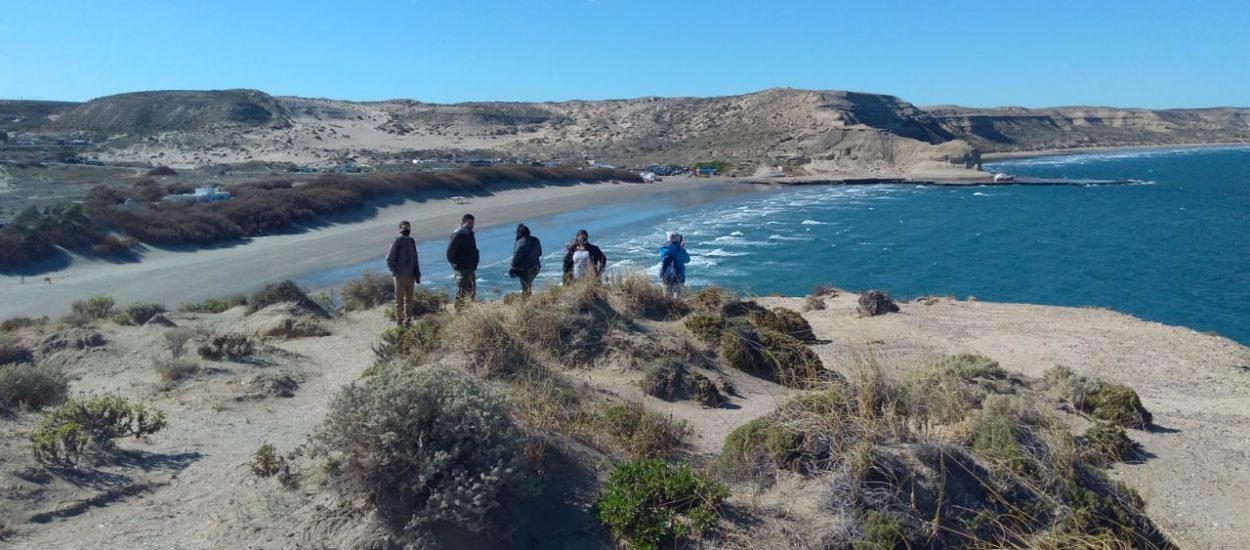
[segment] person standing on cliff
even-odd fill
[[[541,268],[540,260],[542,255],[542,249],[540,240],[532,236],[529,228],[523,224],[518,224],[516,231],[516,241],[514,247],[514,252],[508,274],[511,277],[520,279],[523,297],[527,298],[531,295],[532,285]]]
[[[414,289],[414,285],[420,283],[420,273],[417,249],[414,239],[410,237],[411,227],[409,221],[402,221],[399,225],[400,236],[393,241],[386,258],[386,266],[393,276],[395,296],[395,318],[397,325],[406,325],[411,323],[411,311]]]
[[[661,263],[660,276],[665,288],[666,295],[674,299],[680,299],[684,289],[685,277],[685,265],[690,261],[690,257],[684,247],[684,241],[681,233],[669,232],[667,243],[660,248],[659,255]]]
[[[599,247],[589,243],[588,232],[582,229],[577,232],[573,241],[566,246],[566,252],[563,263],[563,282],[566,286],[589,275],[596,279],[600,278],[606,270],[607,258]]]
[[[476,242],[473,229],[475,220],[473,215],[465,214],[462,218],[462,224],[453,233],[450,238],[447,250],[447,259],[455,275],[457,287],[455,307],[460,310],[475,301],[476,291],[476,271],[479,261],[479,251],[476,246]]]

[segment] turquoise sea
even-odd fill
[[[689,287],[717,284],[756,294],[804,295],[815,285],[827,283],[850,290],[881,289],[902,300],[928,294],[1004,302],[1107,307],[1145,319],[1211,331],[1250,345],[1250,147],[1171,149],[1052,156],[995,162],[985,168],[1024,176],[1140,180],[1140,184],[1108,186],[1002,187],[957,188],[907,185],[771,187],[714,197],[679,191],[634,203],[602,206],[527,222],[542,241],[547,255],[539,284],[558,282],[561,246],[579,228],[586,228],[617,270],[658,271],[656,252],[669,229],[684,233],[692,259],[688,271]],[[479,288],[483,296],[515,291],[518,284],[505,276],[514,225],[479,231],[482,259]],[[419,243],[428,283],[450,288],[450,273],[441,260],[446,240]],[[367,268],[383,271],[381,260],[308,275],[302,282],[314,287],[338,284]]]

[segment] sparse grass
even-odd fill
[[[621,402],[607,406],[602,413],[601,421],[608,434],[612,436],[621,448],[634,457],[655,457],[666,456],[680,446],[690,431],[684,421],[676,421],[645,409],[641,403],[633,402]]]
[[[44,417],[30,436],[35,460],[47,464],[77,464],[85,454],[93,452],[110,452],[115,446],[115,440],[127,437],[142,437],[159,432],[167,426],[164,414],[158,411],[151,411],[142,405],[133,403],[124,398],[115,396],[107,396],[83,400],[71,399]]]
[[[692,471],[687,463],[670,464],[660,460],[651,459],[624,463],[615,468],[604,485],[594,509],[597,516],[616,538],[639,550],[652,550],[668,546],[674,541],[690,538],[695,540],[716,524],[722,503],[729,497],[729,490],[723,485]]]
[[[343,309],[347,311],[370,309],[395,299],[394,280],[386,275],[368,270],[364,270],[359,278],[350,280],[342,286]]]
[[[505,317],[507,313],[495,304],[483,304],[457,314],[451,321],[445,332],[450,348],[466,356],[470,367],[481,376],[491,378],[516,375],[533,363],[528,353],[514,334]]]
[[[689,308],[684,302],[674,299],[666,293],[662,287],[654,283],[644,273],[632,272],[613,281],[611,285],[616,294],[623,301],[623,308],[629,315],[660,320],[679,318],[686,314]]]
[[[193,303],[185,303],[179,306],[179,311],[183,312],[198,313],[207,313],[212,314],[221,313],[231,308],[225,299],[209,298],[201,302]]]
[[[63,403],[68,395],[68,381],[61,367],[45,364],[20,363],[14,364],[0,365],[0,405],[10,409],[38,409]]]
[[[946,425],[956,423],[969,418],[973,411],[979,408],[987,395],[994,393],[1015,393],[1018,382],[1014,381],[994,360],[981,356],[965,354],[945,357],[925,368],[917,370],[905,378],[901,387],[903,400],[912,416],[922,421]]]

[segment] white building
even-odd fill
[[[193,201],[202,202],[216,202],[230,200],[232,197],[231,193],[220,188],[208,187],[197,187],[192,193],[178,194],[166,196],[165,200],[177,202]]]

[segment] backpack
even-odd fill
[[[678,284],[681,282],[677,272],[674,259],[670,256],[664,259],[661,266],[660,273],[661,279],[664,284],[673,285]]]

